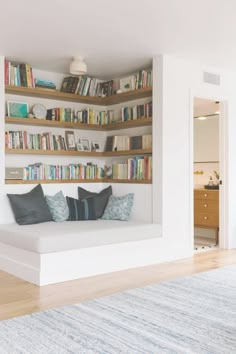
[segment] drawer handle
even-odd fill
[[[205,209],[208,205],[206,204],[204,204]]]
[[[204,193],[204,197],[207,197],[209,195],[205,194]]]
[[[209,218],[206,216],[203,218],[206,220]]]

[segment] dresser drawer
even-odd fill
[[[207,200],[212,200],[219,201],[219,191],[217,190],[207,190],[201,189],[203,190],[194,190],[194,199]]]
[[[200,225],[198,226],[218,227],[219,225],[219,214],[217,213],[203,212],[199,212],[194,214],[194,225],[196,226]]]
[[[214,212],[218,214],[219,210],[219,205],[218,201],[209,199],[204,200],[202,199],[197,199],[195,200],[194,201],[194,211],[195,213],[202,212],[202,213],[209,212]]]

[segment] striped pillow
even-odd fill
[[[94,197],[90,197],[80,200],[72,198],[67,196],[66,198],[69,209],[69,216],[68,220],[70,221],[89,220],[96,220],[95,208],[94,201]]]

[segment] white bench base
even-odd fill
[[[41,254],[21,249],[0,242],[0,269],[16,276],[20,278],[40,286],[102,274],[158,263],[157,251],[158,249],[158,241],[161,235],[161,228],[159,224],[148,225],[147,232],[151,232],[154,238],[136,241],[119,243],[106,245],[59,252]]]

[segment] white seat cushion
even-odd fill
[[[93,247],[111,244],[149,239],[155,237],[151,231],[152,224],[148,223],[133,221],[123,222],[125,221],[107,220],[98,220],[94,221],[67,221],[59,223],[53,222],[47,222],[39,224],[29,225],[24,225],[10,224],[0,225],[0,242],[22,249],[38,253],[50,253],[83,248]]]

